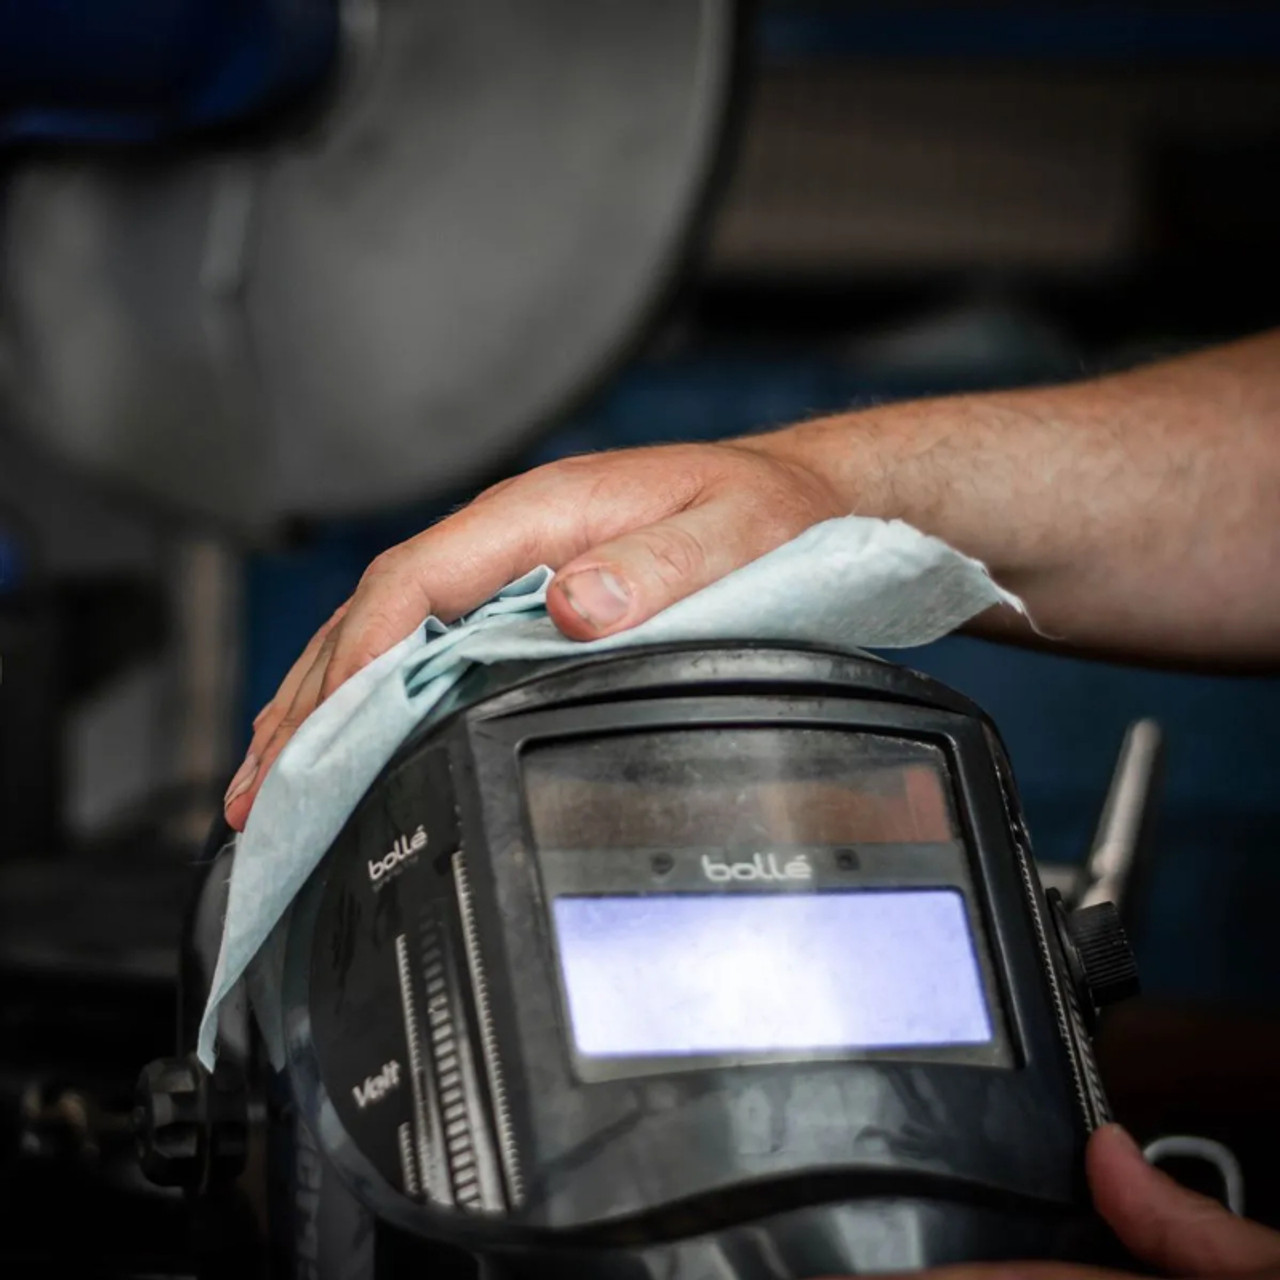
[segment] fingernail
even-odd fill
[[[577,614],[587,622],[598,627],[609,626],[621,620],[631,608],[631,597],[624,583],[608,569],[591,569],[574,573],[560,584],[567,601]]]
[[[250,788],[256,776],[259,765],[258,757],[251,751],[247,755],[232,779],[224,796],[224,809],[232,803]]]

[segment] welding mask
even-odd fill
[[[1038,878],[1007,759],[992,725],[975,705],[931,680],[867,656],[790,648],[701,646],[477,669],[382,770],[295,902],[284,941],[279,1003],[286,1062],[275,1081],[294,1120],[291,1185],[276,1202],[310,1275],[349,1274],[357,1247],[377,1275],[379,1231],[396,1237],[398,1256],[453,1246],[497,1276],[809,1277],[1025,1257],[1118,1263],[1119,1249],[1091,1208],[1082,1165],[1088,1134],[1109,1117],[1090,1042],[1100,1008],[1136,989],[1133,959],[1110,903],[1072,911]],[[308,1177],[345,1199],[350,1227],[298,1195]]]

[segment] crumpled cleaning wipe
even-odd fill
[[[237,843],[221,948],[199,1036],[198,1055],[206,1067],[213,1067],[218,1008],[262,950],[263,954],[250,978],[250,991],[273,1062],[283,1060],[277,991],[284,929],[277,925],[375,777],[407,736],[474,663],[550,658],[681,641],[792,641],[845,649],[911,647],[936,640],[991,605],[1005,603],[1023,611],[1022,603],[991,580],[984,566],[902,522],[851,516],[816,524],[792,541],[679,602],[632,630],[594,642],[568,641],[545,614],[545,592],[553,572],[542,566],[509,585],[485,605],[450,627],[431,617],[410,636],[356,674],[309,717],[273,764]]]

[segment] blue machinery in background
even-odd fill
[[[333,62],[338,42],[338,0],[0,0],[0,141],[132,144],[166,141],[200,130],[239,124],[280,108],[320,84]]]

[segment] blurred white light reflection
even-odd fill
[[[554,917],[577,1051],[587,1056],[651,1056],[982,1044],[992,1040],[992,1028],[962,896],[951,889],[866,892],[585,897],[563,896],[554,901]]]

